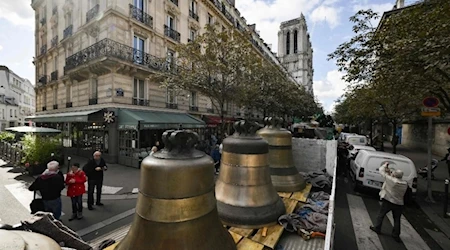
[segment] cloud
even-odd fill
[[[328,72],[325,79],[314,81],[313,88],[314,86],[314,93],[317,97],[323,104],[325,111],[331,111],[334,107],[334,101],[343,95],[348,84],[341,78],[345,75],[337,70],[333,70]]]
[[[327,22],[330,27],[330,28],[334,28],[339,25],[340,18],[339,15],[342,10],[342,8],[338,8],[331,6],[323,4],[314,9],[311,14],[311,19],[314,23]]]
[[[26,0],[12,0],[8,1],[0,1],[0,19],[4,19],[15,25],[25,26],[30,28],[34,28],[34,12],[30,5],[32,1]]]
[[[4,46],[0,45],[0,51],[4,48],[2,47]]]
[[[381,15],[386,11],[392,10],[394,5],[391,0],[391,2],[384,3],[380,4],[370,4],[364,3],[360,4],[356,4],[353,6],[353,10],[356,12],[360,10],[364,10],[371,9],[375,12]]]

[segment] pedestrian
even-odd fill
[[[55,219],[59,220],[61,216],[62,210],[61,195],[61,191],[65,188],[64,179],[58,172],[59,167],[59,163],[56,161],[50,161],[47,165],[47,169],[33,182],[29,188],[30,191],[39,191],[42,197],[46,213],[47,212],[51,212]]]
[[[382,203],[375,225],[370,227],[370,229],[378,234],[382,233],[381,232],[381,228],[383,220],[386,214],[390,211],[392,211],[394,221],[394,225],[392,233],[392,237],[398,242],[400,242],[400,221],[403,207],[404,203],[404,197],[408,187],[407,181],[402,180],[403,174],[402,170],[396,170],[392,171],[389,167],[389,163],[385,163],[379,170],[380,174],[384,177],[385,181],[380,192],[380,198],[382,201]]]
[[[215,172],[215,174],[218,174],[219,172],[221,160],[221,155],[219,151],[219,146],[220,145],[216,144],[213,149],[211,153],[211,156],[214,162]]]
[[[85,188],[86,176],[83,170],[80,169],[80,163],[74,163],[71,167],[71,171],[67,175],[66,179],[67,189],[67,196],[71,198],[72,206],[72,215],[69,221],[76,219],[83,219],[82,210],[83,210],[82,203],[82,197],[85,192]]]
[[[447,165],[448,169],[449,179],[450,177],[450,148],[448,148],[447,151],[447,153],[441,161],[445,161]]]
[[[107,170],[107,166],[104,160],[101,156],[101,152],[97,151],[93,153],[93,159],[89,160],[87,164],[83,167],[83,171],[84,171],[88,179],[88,209],[93,211],[94,199],[94,189],[96,189],[96,201],[95,205],[100,206],[105,205],[101,201],[101,197],[104,174],[103,172]]]

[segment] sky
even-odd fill
[[[277,53],[278,31],[281,22],[300,17],[301,12],[305,15],[307,22],[313,48],[314,86],[314,93],[322,104],[325,110],[329,112],[333,110],[335,101],[344,93],[347,84],[341,80],[343,73],[339,72],[334,62],[327,60],[327,55],[335,50],[338,45],[346,41],[353,36],[352,25],[349,21],[349,17],[353,15],[360,9],[371,9],[381,14],[385,11],[392,10],[396,0],[235,0],[237,8],[245,18],[248,24],[256,24],[256,28],[267,44],[272,44],[272,50]],[[31,0],[0,0],[0,65],[5,65],[22,77],[27,78],[34,84],[35,80],[35,71],[32,63],[34,54],[34,12],[31,7]]]

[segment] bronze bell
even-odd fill
[[[192,131],[184,130],[170,130],[163,133],[163,140],[165,148],[144,159],[141,165],[141,176],[139,193],[134,220],[126,237],[114,250],[169,250],[173,249],[180,250],[208,250],[212,249],[229,250],[235,250],[236,246],[231,236],[223,226],[219,220],[214,192],[213,160],[204,153],[193,148],[198,139],[198,135]]]
[[[306,186],[306,183],[294,165],[292,153],[292,135],[288,130],[281,128],[282,118],[272,117],[267,117],[264,119],[265,127],[257,132],[257,133],[269,143],[269,161],[272,183],[278,192],[294,192],[303,190]]]
[[[244,228],[259,228],[270,225],[275,224],[280,216],[286,213],[284,204],[274,188],[271,181],[268,158],[269,147],[268,143],[255,133],[260,128],[257,124],[246,121],[239,121],[234,124],[236,132],[231,136],[227,138],[223,141],[223,146],[220,170],[220,174],[216,183],[216,193],[219,215],[224,224]]]

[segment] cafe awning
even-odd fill
[[[205,120],[207,124],[216,125],[221,124],[222,122],[221,117],[219,116],[205,116]],[[231,123],[235,122],[237,120],[234,118],[224,117],[223,119],[223,123]]]
[[[61,131],[62,130],[52,129],[54,128],[36,127],[24,126],[20,126],[18,127],[13,127],[7,128],[4,130],[11,131],[21,133],[60,133]]]
[[[81,111],[75,112],[67,112],[61,113],[47,114],[31,116],[26,117],[25,120],[30,120],[34,122],[44,123],[49,122],[47,123],[58,122],[88,122],[89,115],[93,114],[101,110],[96,110]]]
[[[203,121],[185,113],[176,113],[153,111],[138,110],[126,109],[120,109],[118,117],[119,123],[119,129],[123,130],[130,129],[137,130],[139,126],[140,130],[149,129],[177,129],[180,125],[184,128],[190,129],[195,128],[203,128],[206,126]]]

